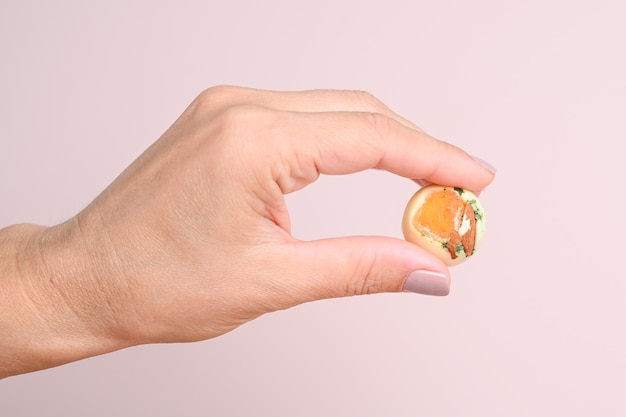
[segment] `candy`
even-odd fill
[[[486,222],[484,210],[476,195],[466,189],[436,185],[429,185],[418,190],[413,196],[408,203],[403,217],[402,228],[405,239],[432,253],[449,266],[457,265],[466,260],[474,254],[482,242],[486,228]]]

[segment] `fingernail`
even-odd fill
[[[414,183],[415,182],[419,185],[423,187],[427,186],[433,183],[424,179],[414,179]]]
[[[447,276],[443,274],[435,272],[423,270],[417,270],[408,275],[403,287],[403,291],[423,294],[427,295],[442,296],[448,295],[450,291],[450,284]]]
[[[484,160],[480,158],[475,156],[471,156],[473,160],[479,164],[493,174],[495,174],[497,171],[495,167],[489,163]]]

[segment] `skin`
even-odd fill
[[[298,190],[315,181],[322,174],[348,174],[372,168],[386,170],[407,178],[482,191],[493,179],[493,173],[457,147],[431,137],[416,126],[402,118],[370,94],[357,91],[272,92],[219,85],[200,94],[169,129],[87,207],[65,223],[49,227],[27,224],[13,225],[0,232],[0,378],[47,368],[140,344],[199,341],[219,336],[261,315],[318,299],[384,292],[399,292],[412,271],[434,271],[450,281],[449,270],[441,261],[409,242],[387,237],[344,237],[307,242],[292,238],[284,195]]]

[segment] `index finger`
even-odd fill
[[[300,140],[289,140],[297,155],[286,161],[291,173],[308,172],[315,168],[315,178],[301,178],[293,183],[299,185],[293,189],[283,189],[283,192],[291,192],[313,181],[320,174],[348,174],[372,168],[379,168],[410,179],[422,179],[434,183],[465,188],[472,190],[481,190],[491,183],[495,174],[475,160],[463,150],[449,143],[436,139],[422,131],[411,128],[390,117],[379,113],[359,112],[327,112],[305,113],[295,112],[288,115],[289,120],[281,125],[289,131],[285,132],[290,138],[296,137]],[[292,132],[290,126],[298,130]]]

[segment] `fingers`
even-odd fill
[[[443,263],[416,246],[402,240],[384,237],[344,237],[296,243],[297,255],[292,258],[301,263],[298,268],[304,275],[297,281],[295,290],[307,297],[298,301],[303,302],[316,299],[329,298],[386,292],[398,292],[403,291],[442,296],[448,294],[450,289],[450,272]]]
[[[289,113],[281,124],[284,136],[300,138],[291,142],[297,155],[284,162],[291,175],[295,172],[310,172],[313,167],[317,174],[349,174],[371,168],[383,169],[410,179],[422,179],[434,183],[456,186],[473,190],[482,190],[493,180],[494,174],[461,149],[445,142],[440,141],[423,132],[414,130],[395,120],[379,113],[349,112],[328,112],[324,113]],[[311,175],[297,183],[298,187],[293,189],[283,188],[284,193],[290,192],[315,179],[317,175]]]
[[[238,105],[253,105],[276,110],[310,113],[321,112],[350,111],[380,113],[385,115],[410,128],[420,131],[423,130],[413,123],[397,114],[370,93],[358,90],[329,90],[285,91],[274,91],[232,86],[217,86],[206,90],[200,95],[200,100],[209,103],[213,106],[221,109]]]
[[[294,184],[298,186],[281,186],[282,192],[292,192],[315,180],[319,173],[334,174],[352,173],[370,168],[380,168],[413,179],[466,188],[479,192],[492,181],[494,170],[489,166],[477,161],[458,148],[433,138],[416,126],[398,115],[369,93],[349,90],[318,90],[295,92],[280,92],[228,86],[220,86],[208,89],[200,95],[199,101],[205,103],[215,110],[244,106],[248,109],[256,107],[290,116],[279,122],[283,135],[277,149],[284,150],[286,142],[297,147],[297,153],[289,156],[296,161],[307,161],[308,166],[288,164],[289,172],[311,172],[311,167],[315,168],[313,175],[293,181],[285,180],[284,184]],[[280,175],[284,179],[290,176]]]

